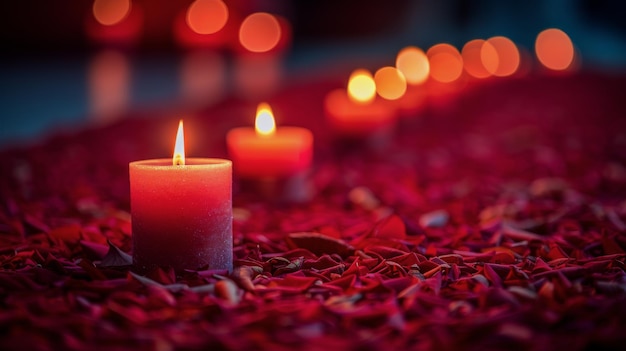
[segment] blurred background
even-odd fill
[[[232,96],[244,99],[263,99],[290,82],[321,79],[346,75],[357,66],[393,65],[398,51],[409,44],[425,49],[437,43],[450,43],[460,50],[470,39],[506,36],[527,52],[531,52],[538,33],[547,28],[559,28],[568,34],[574,44],[582,69],[621,75],[626,69],[626,2],[603,0],[537,0],[533,1],[465,0],[415,1],[333,0],[67,0],[59,1],[21,0],[3,2],[0,39],[4,49],[0,59],[0,146],[30,143],[53,131],[108,123],[132,110],[205,107]],[[273,14],[282,35],[265,50],[262,42],[245,42],[243,25],[251,15],[259,12]],[[250,25],[250,32],[257,34],[269,29]]]

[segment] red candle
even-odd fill
[[[211,158],[185,158],[182,124],[181,120],[179,127],[173,159],[158,159],[138,161],[129,163],[134,263],[139,270],[146,271],[157,266],[170,266],[178,271],[186,269],[232,269],[232,164],[230,160]]]
[[[327,119],[335,132],[340,135],[351,137],[364,137],[384,131],[390,130],[396,122],[396,114],[390,103],[380,99],[376,99],[376,86],[372,75],[366,70],[359,69],[353,72],[350,78],[347,90],[339,89],[331,91],[325,98],[325,111]]]
[[[313,151],[313,135],[308,129],[297,127],[284,127],[276,128],[271,108],[268,104],[262,103],[258,105],[255,128],[247,127],[233,128],[227,135],[227,143],[229,154],[234,164],[235,174],[242,178],[277,178],[288,177],[305,171],[310,167]]]

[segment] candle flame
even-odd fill
[[[184,139],[183,120],[180,120],[178,129],[176,139],[173,157],[173,165],[185,165]]]
[[[273,135],[276,129],[275,120],[270,105],[266,103],[260,103],[257,108],[257,112],[255,122],[255,128],[257,135],[268,136]]]
[[[348,84],[348,94],[351,100],[358,103],[365,104],[371,102],[375,98],[376,90],[376,84],[370,72],[364,69],[356,69],[351,75]]]

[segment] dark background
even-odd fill
[[[398,50],[407,45],[415,45],[426,49],[435,43],[448,42],[459,48],[470,39],[504,35],[531,52],[536,35],[545,28],[557,27],[569,34],[580,55],[584,69],[608,71],[612,74],[620,74],[626,66],[626,1],[561,0],[534,1],[462,0],[426,1],[316,0],[224,0],[230,8],[243,13],[266,11],[281,15],[291,22],[293,33],[293,41],[282,64],[289,77],[321,67],[328,67],[345,62],[355,69],[361,59],[375,59],[386,64],[392,64]],[[49,131],[68,126],[81,126],[89,112],[86,94],[86,66],[91,56],[104,48],[88,38],[85,31],[85,19],[91,15],[92,0],[22,0],[3,2],[0,23],[0,42],[3,47],[0,63],[0,116],[0,145],[16,142],[31,141]],[[185,10],[192,1],[152,0],[133,0],[144,11],[144,22],[139,40],[127,52],[131,60],[132,78],[130,108],[141,108],[157,102],[176,101],[178,97],[177,66],[184,51],[173,39],[172,26],[175,15]],[[222,54],[227,58],[233,54],[225,50]]]

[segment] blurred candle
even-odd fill
[[[257,108],[255,127],[243,127],[235,128],[228,132],[227,137],[228,152],[233,162],[235,174],[242,178],[280,178],[289,177],[306,171],[310,168],[313,152],[313,135],[308,129],[299,127],[276,127],[274,117],[270,106],[265,103],[260,103]]]
[[[347,90],[337,89],[327,93],[324,104],[326,117],[334,131],[341,136],[361,138],[381,133],[391,130],[395,123],[396,112],[386,101],[376,98],[376,85],[373,77],[367,70],[357,69],[351,75],[348,84]]]
[[[425,84],[428,79],[430,70],[430,65],[426,53],[420,48],[409,46],[401,50],[396,57],[396,67],[404,76],[406,80],[407,86],[405,94],[398,100],[397,106],[399,115],[408,117],[415,116],[424,105],[426,94]]]
[[[452,97],[466,85],[467,77],[463,74],[464,68],[462,54],[453,46],[446,43],[440,43],[429,48],[426,53],[429,60],[430,68],[430,77],[427,88],[428,95],[427,97],[428,105],[437,109],[448,109],[452,107]]]
[[[91,13],[87,16],[85,24],[87,35],[93,40],[102,44],[117,46],[130,46],[138,40],[142,30],[143,22],[143,12],[141,8],[130,0],[94,0]]]
[[[134,266],[141,271],[146,271],[159,266],[172,266],[176,271],[204,269],[232,270],[232,164],[230,160],[211,158],[185,158],[182,120],[176,138],[176,144],[173,158],[137,161],[129,163]]]

